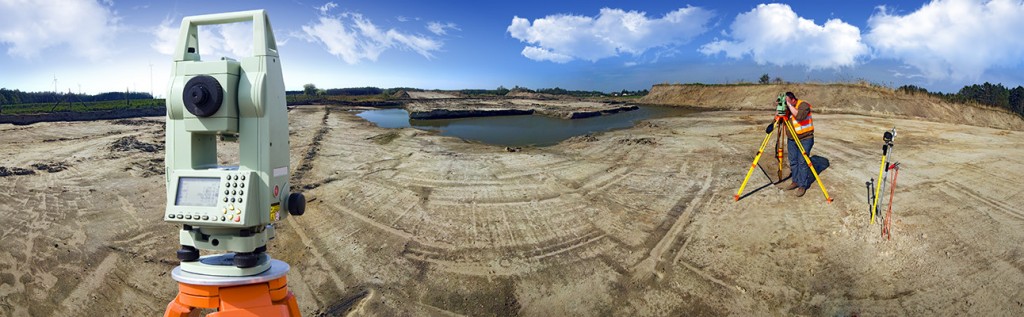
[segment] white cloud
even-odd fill
[[[179,23],[167,17],[161,24],[150,30],[150,32],[154,37],[153,41],[150,45],[154,50],[162,54],[169,55],[173,54],[175,48],[176,48],[179,32]]]
[[[40,52],[48,48],[68,44],[68,50],[87,58],[95,60],[108,55],[111,41],[117,33],[120,19],[110,7],[93,0],[82,0],[60,1],[52,0],[36,1],[2,0],[0,4],[0,12],[4,13],[0,21],[0,43],[9,45],[7,54],[28,59],[38,57]]]
[[[253,47],[252,22],[241,22],[228,24],[204,26],[199,26],[199,46],[198,51],[204,60],[214,60],[224,57],[238,58],[251,56]],[[160,54],[172,55],[177,46],[180,29],[180,20],[176,21],[169,18],[151,30],[155,40],[149,45]]]
[[[925,77],[932,80],[942,79],[977,80],[986,70],[996,66],[1017,66],[1024,60],[1024,44],[1020,34],[1024,28],[1024,2],[1008,0],[976,1],[960,0],[935,0],[904,16],[889,13],[884,6],[868,20],[870,30],[865,36],[866,41],[872,45],[878,57],[895,58],[917,69]]]
[[[430,31],[436,35],[442,36],[447,34],[447,30],[461,31],[455,23],[447,22],[449,23],[432,22],[428,22],[426,27]]]
[[[724,51],[727,57],[740,59],[749,54],[759,65],[770,64],[782,66],[790,65],[805,66],[811,69],[821,69],[854,66],[859,57],[867,56],[869,49],[861,40],[860,29],[838,19],[830,19],[823,25],[817,25],[813,21],[798,16],[787,4],[761,4],[749,12],[739,14],[730,27],[732,40],[718,40],[701,46],[700,52],[707,55],[713,55]]]
[[[511,36],[528,44],[521,53],[528,58],[540,61],[546,60],[561,63],[577,59],[593,61],[626,53],[638,55],[653,48],[684,44],[707,30],[706,25],[714,13],[701,8],[688,6],[666,14],[660,18],[650,18],[643,12],[604,8],[594,17],[558,14],[536,19],[532,23],[527,19],[515,16],[507,29]]]
[[[357,13],[346,12],[336,16],[322,15],[315,21],[302,27],[302,33],[296,36],[311,42],[323,44],[330,54],[337,56],[349,64],[357,64],[363,60],[376,61],[382,52],[392,48],[412,50],[428,59],[433,58],[433,52],[439,51],[444,43],[440,41],[427,37],[405,33],[393,29],[383,30],[369,20]]]
[[[574,59],[572,56],[562,54],[554,52],[544,48],[532,46],[527,46],[522,50],[522,55],[530,59],[538,61],[545,61],[545,60],[557,63],[566,63]]]
[[[326,14],[332,9],[338,6],[337,5],[337,4],[333,2],[328,2],[322,6],[317,8],[320,13],[322,14]]]

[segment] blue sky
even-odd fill
[[[1014,87],[1024,84],[1024,2],[1019,0],[845,1],[788,1],[784,2],[694,1],[236,1],[0,0],[0,71],[0,87],[33,91],[53,90],[55,76],[57,90],[90,93],[131,90],[164,95],[180,21],[184,16],[266,8],[279,43],[287,89],[298,90],[308,82],[322,88],[376,86],[383,88],[405,86],[433,89],[488,88],[522,86],[533,88],[560,87],[570,89],[597,90],[644,89],[658,83],[725,83],[756,80],[764,73],[790,81],[851,82],[860,79],[893,87],[911,83],[935,91],[955,92],[964,85],[988,81]],[[251,53],[251,26],[202,27],[200,42],[204,60]]]

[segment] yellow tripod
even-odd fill
[[[738,201],[746,185],[763,153],[768,143],[773,131],[769,128],[761,144],[752,164],[745,177],[737,193],[734,197],[734,201]],[[771,127],[776,127],[783,121],[785,121],[785,116],[780,115],[775,117]],[[778,149],[778,143],[777,148],[778,156],[781,157],[781,150]],[[782,165],[780,160],[780,180],[781,178],[781,167]],[[782,138],[780,134],[778,138]]]
[[[770,138],[772,131],[768,130],[763,140],[758,152],[739,189],[734,197],[734,201],[738,201],[751,175],[766,147]],[[827,201],[830,203],[834,200],[830,197],[809,157],[802,145],[799,141],[794,141],[811,171],[822,191]],[[778,125],[780,121],[785,123],[787,129],[793,137],[793,140],[799,140],[791,121],[785,116],[776,116],[774,120],[773,126]],[[781,170],[781,150],[778,155],[780,160],[780,172]]]

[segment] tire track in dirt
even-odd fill
[[[115,195],[121,207],[121,211],[125,212],[135,228],[140,228],[141,226],[140,218],[139,213],[135,206],[128,199],[121,195]]]
[[[108,281],[107,277],[115,268],[120,257],[114,252],[109,252],[107,256],[97,265],[95,270],[90,274],[88,279],[82,279],[75,289],[70,292],[69,295],[60,302],[59,307],[55,315],[60,316],[66,316],[76,314],[80,314],[86,309],[93,305],[94,299],[89,297],[95,295],[100,287]]]
[[[346,293],[346,285],[335,269],[327,266],[330,263],[324,255],[321,245],[308,235],[304,226],[294,217],[288,217],[287,220],[289,227],[299,238],[302,243],[315,260],[316,266],[330,278],[335,288],[342,294]],[[324,113],[321,119],[320,126],[307,147],[306,153],[302,158],[298,167],[292,175],[291,182],[296,188],[305,188],[309,186],[306,182],[305,175],[308,171],[312,169],[314,161],[318,156],[322,142],[327,133],[331,131],[328,121],[330,117],[331,111],[331,107],[324,107]]]
[[[346,285],[338,274],[336,270],[331,267],[325,266],[329,263],[321,250],[320,244],[316,243],[307,235],[303,226],[296,221],[295,217],[289,217],[287,221],[289,222],[289,227],[298,235],[304,246],[308,246],[308,250],[312,255],[320,270],[328,275],[337,290],[342,294],[346,294]]]
[[[697,206],[701,205],[703,200],[707,199],[711,196],[709,192],[714,178],[709,175],[703,175],[697,178],[706,179],[696,194],[689,201],[682,201],[685,197],[681,198],[679,202],[670,210],[667,221],[662,223],[660,227],[664,228],[670,220],[672,226],[662,234],[657,242],[649,251],[648,256],[635,265],[631,270],[634,281],[645,281],[655,276],[659,278],[663,277],[664,273],[659,270],[667,254],[673,245],[677,243],[686,228],[691,222]]]
[[[914,290],[917,296],[910,298],[899,298],[900,302],[948,302],[965,312],[972,312],[972,315],[992,315],[1006,312],[997,307],[982,307],[980,312],[973,307],[978,298],[1000,298],[994,302],[1013,302],[1019,294],[1019,285],[1012,282],[1024,274],[1024,263],[1020,255],[1024,252],[1019,248],[1008,249],[999,253],[990,252],[993,248],[997,248],[995,241],[1004,238],[1009,238],[998,232],[973,230],[963,225],[963,219],[941,217],[936,231],[947,233],[955,237],[950,243],[935,247],[935,252],[941,255],[937,258],[940,262],[931,264],[940,268],[931,273],[958,277],[954,280],[933,280],[915,285]],[[962,184],[946,180],[930,183],[954,201],[967,201],[977,194]],[[983,283],[983,287],[970,289],[956,287],[960,281],[970,281]],[[992,216],[1000,215],[985,211],[992,222],[1001,222]],[[965,265],[949,265],[950,261],[966,261]],[[976,218],[964,213],[963,218]]]
[[[671,262],[662,262],[655,266],[655,270],[666,271],[675,271],[671,265],[679,264],[697,276],[713,283],[717,284],[730,291],[737,291],[745,293],[747,290],[734,283],[715,276],[706,270],[702,270],[694,266],[684,259],[686,255],[684,252],[692,240],[683,234],[689,227],[700,224],[694,222],[697,211],[708,211],[715,203],[719,198],[714,190],[708,191],[714,185],[709,176],[701,188],[699,193],[686,203],[686,213],[689,219],[685,220],[685,225],[679,230],[671,243],[663,259],[674,255]],[[719,173],[716,168],[709,172],[713,175]],[[680,218],[675,224],[679,224],[684,221]],[[677,205],[676,209],[680,208],[679,201]]]
[[[1024,213],[1021,212],[1005,203],[999,201],[988,197],[971,189],[965,185],[956,182],[946,181],[942,181],[947,185],[940,190],[951,196],[963,198],[964,201],[977,201],[990,208],[978,208],[983,211],[990,210],[1001,212],[996,215],[1009,216],[1011,220],[1024,221]],[[946,188],[950,188],[953,192],[943,190]],[[995,215],[991,213],[987,213],[991,216]]]
[[[607,234],[587,222],[572,221],[577,218],[562,212],[551,214],[550,209],[561,210],[568,207],[562,206],[564,190],[571,190],[559,185],[553,187],[551,192],[544,191],[537,193],[536,189],[525,191],[532,186],[515,185],[524,190],[522,195],[497,192],[482,196],[474,190],[468,201],[458,200],[451,190],[444,187],[434,188],[433,192],[443,194],[430,196],[434,203],[418,213],[469,205],[469,208],[458,208],[449,211],[470,219],[458,225],[471,235],[468,247],[456,247],[452,245],[432,243],[409,235],[410,242],[405,245],[402,255],[410,260],[434,264],[441,270],[470,275],[511,275],[541,267],[566,263],[593,256],[592,251],[605,245]],[[518,176],[505,179],[501,184],[533,183],[537,181],[533,176]],[[600,185],[606,185],[622,177],[601,178]],[[436,219],[436,223],[444,224],[444,219]],[[565,164],[564,169],[573,167]],[[490,187],[507,188],[496,185]],[[388,231],[394,228],[381,228]],[[571,223],[572,228],[566,228]]]
[[[534,264],[543,267],[571,262],[585,258],[595,249],[599,249],[602,241],[606,241],[607,234],[595,228],[576,237],[551,239],[534,243],[503,247],[458,248],[424,243],[413,240],[406,244],[401,255],[410,260],[436,265],[436,269],[462,274],[479,276],[500,275],[513,275],[537,269],[525,264]]]
[[[298,167],[292,175],[291,182],[295,187],[300,188],[306,186],[305,181],[305,175],[312,167],[313,162],[319,154],[321,143],[325,135],[331,130],[328,122],[331,112],[331,108],[328,107],[324,107],[324,114],[321,120],[321,125],[307,147],[306,153],[302,158]]]

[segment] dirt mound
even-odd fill
[[[658,128],[659,126],[660,125],[651,122],[645,121],[636,125],[637,128]]]
[[[46,171],[49,173],[54,173],[59,172],[65,170],[70,167],[70,164],[63,162],[38,163],[32,164],[32,167],[38,170]]]
[[[428,91],[421,91],[419,92],[406,92],[410,99],[446,99],[459,98],[460,96],[456,93],[447,93]]]
[[[9,167],[0,166],[0,177],[3,177],[15,175],[32,175],[36,173],[31,170],[16,167],[12,167],[8,168]]]
[[[146,152],[155,152],[164,150],[164,146],[160,144],[148,143],[140,141],[134,136],[125,136],[117,140],[109,147],[111,151],[116,151],[123,152],[135,150]]]
[[[132,126],[136,126],[157,125],[162,125],[165,123],[159,120],[147,119],[120,119],[111,121],[112,125],[113,124]]]
[[[394,131],[390,131],[385,133],[383,133],[366,139],[371,140],[375,143],[379,145],[383,145],[388,144],[400,137],[399,133]]]
[[[630,138],[618,140],[618,143],[624,145],[656,145],[659,143],[653,138],[646,137],[642,138]]]
[[[524,91],[511,91],[505,95],[505,97],[516,98],[533,99],[544,100],[548,100],[561,99],[557,96],[548,94]]]
[[[1006,110],[978,105],[969,105],[950,103],[928,95],[898,93],[889,89],[865,85],[847,84],[796,84],[774,85],[702,85],[698,84],[676,85],[661,84],[653,86],[651,92],[640,100],[645,104],[681,105],[728,110],[764,110],[767,117],[774,108],[774,97],[783,92],[792,91],[800,98],[812,104],[816,113],[854,114],[890,118],[905,118],[950,123],[955,123],[1004,129],[1024,130],[1024,119]]]
[[[135,162],[131,163],[130,167],[125,169],[128,170],[135,171],[136,176],[144,178],[157,175],[163,175],[165,171],[165,166],[163,158],[155,158]]]
[[[571,137],[564,141],[563,143],[576,143],[595,142],[599,140],[598,138],[590,134],[586,134],[588,135],[584,135]]]
[[[399,99],[411,99],[410,95],[409,94],[406,90],[400,90],[392,95],[392,98]]]

